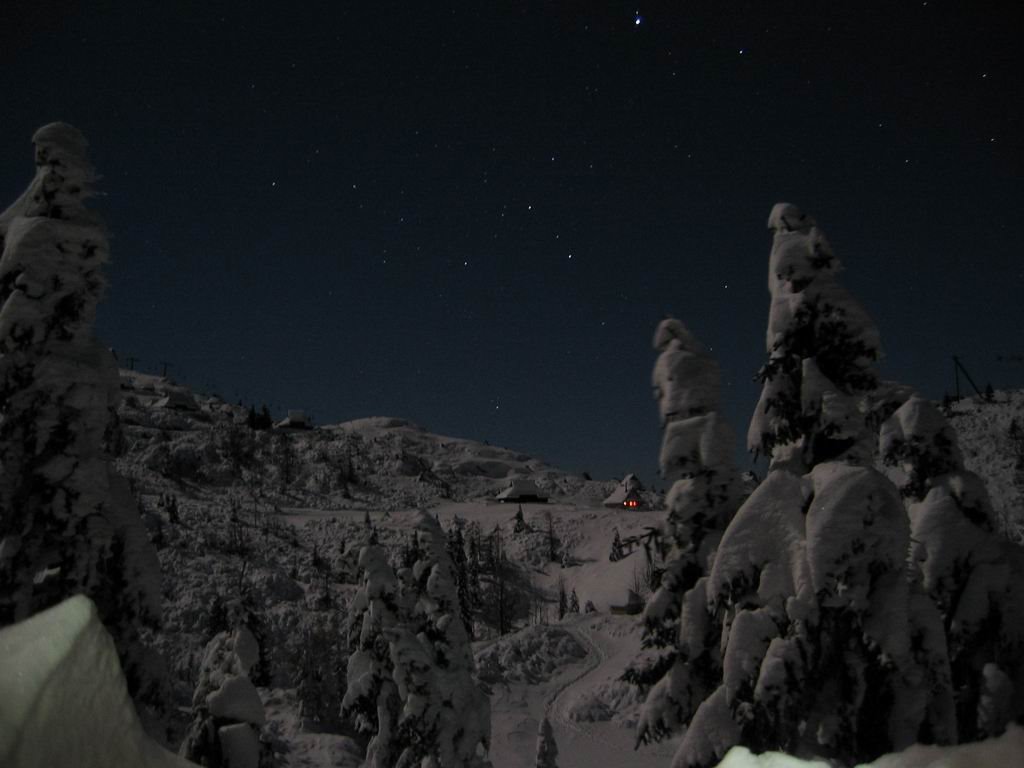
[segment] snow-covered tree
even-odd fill
[[[969,740],[1000,734],[1010,720],[1024,716],[1024,602],[1017,589],[1024,564],[1024,550],[997,535],[994,514],[984,484],[978,476],[965,469],[953,429],[934,403],[913,395],[883,424],[880,435],[880,452],[884,463],[895,468],[896,480],[907,503],[911,527],[913,578],[928,595],[940,618],[947,652],[925,666],[932,680],[933,710],[941,705],[945,718],[955,717],[958,739]]]
[[[519,505],[515,514],[514,519],[513,533],[518,534],[523,533],[529,530],[529,526],[526,524],[521,504]]]
[[[719,663],[714,643],[704,636],[707,623],[703,618],[698,581],[707,575],[710,560],[726,526],[735,511],[739,494],[733,462],[733,435],[718,413],[720,376],[718,366],[695,337],[676,318],[661,321],[654,335],[654,347],[659,353],[652,379],[664,430],[661,457],[661,475],[673,483],[667,498],[667,539],[672,549],[657,590],[645,607],[643,646],[649,651],[622,676],[648,693],[637,732],[638,742],[659,739],[677,730],[701,695],[710,693]],[[687,598],[691,615],[680,633],[680,616]]]
[[[929,688],[937,678],[924,675],[923,658],[941,650],[943,638],[923,595],[913,593],[905,573],[910,530],[898,489],[873,467],[872,394],[878,381],[871,365],[879,356],[878,336],[868,317],[835,280],[840,265],[813,220],[791,205],[778,204],[768,220],[774,234],[769,273],[771,301],[762,394],[748,434],[749,448],[772,458],[768,476],[741,505],[718,542],[710,570],[695,581],[679,602],[677,658],[649,695],[640,731],[656,739],[687,726],[673,768],[714,765],[737,742],[757,751],[772,749],[851,762],[900,749],[921,737],[941,741],[955,738],[941,712],[929,710]],[[703,457],[729,454],[725,440],[713,441],[719,419],[691,410],[690,400],[668,387],[657,391],[666,426],[662,466],[680,473],[716,463]],[[684,531],[675,544],[683,546],[694,529],[688,514],[671,519],[676,509],[699,509],[712,498],[722,498],[725,513],[732,491],[706,494],[706,484],[688,484],[670,495],[670,529]],[[656,595],[652,612],[670,618],[674,590],[670,587],[660,608]],[[699,562],[680,570],[686,584],[701,572]],[[684,424],[691,419],[705,419],[705,431]],[[679,578],[671,566],[664,575],[670,584]],[[656,382],[676,379],[656,373]]]
[[[615,562],[622,559],[624,555],[623,551],[623,547],[619,531],[618,532],[617,526],[614,530],[613,540],[611,544],[609,555],[609,562]]]
[[[579,599],[576,592],[575,588],[573,588],[570,593],[568,611],[570,613],[580,613],[580,606]]]
[[[364,580],[350,607],[350,656],[348,670],[348,689],[343,701],[343,711],[370,740],[365,765],[375,768],[447,767],[472,768],[486,766],[490,735],[489,699],[474,678],[474,665],[469,638],[461,619],[460,606],[446,537],[436,519],[424,511],[416,523],[416,562],[394,574],[380,547],[366,547],[360,552],[359,564]]]
[[[396,766],[428,766],[466,768],[487,765],[486,755],[490,740],[490,700],[474,678],[475,667],[468,636],[461,620],[455,581],[443,531],[436,519],[424,511],[416,523],[419,557],[413,567],[407,593],[411,606],[410,620],[387,630],[395,681],[402,704],[399,726],[404,748],[397,758]]]
[[[558,749],[550,723],[547,717],[543,717],[538,729],[537,746],[535,768],[557,768],[557,763]]]
[[[469,582],[469,567],[461,525],[454,525],[447,533],[447,544],[449,557],[451,561],[457,590],[461,619],[471,640],[473,639],[474,613],[471,590]]]
[[[341,702],[345,689],[345,639],[342,635],[338,614],[333,610],[324,615],[321,611],[314,615],[316,622],[303,627],[294,682],[303,729],[312,732],[336,732],[340,724]]]
[[[722,636],[722,679],[718,691],[702,703],[693,717],[717,720],[726,706],[737,739],[751,748],[816,754],[841,760],[868,759],[915,742],[922,724],[920,676],[910,646],[913,612],[904,570],[910,530],[896,487],[872,467],[873,437],[868,426],[867,396],[878,383],[871,364],[880,356],[878,334],[867,315],[835,280],[840,265],[814,221],[790,204],[778,204],[768,220],[774,235],[769,272],[771,303],[762,395],[747,435],[749,448],[773,458],[768,476],[742,506],[722,538],[704,590]],[[681,764],[698,763],[706,758],[699,736],[688,734],[680,748]],[[934,738],[947,738],[940,726]]]
[[[354,723],[355,729],[369,738],[364,764],[365,768],[393,768],[402,746],[399,740],[398,719],[402,705],[394,679],[389,641],[386,632],[403,620],[408,611],[401,594],[399,582],[387,561],[387,555],[382,547],[371,545],[360,550],[358,561],[362,582],[349,607],[347,689],[342,702],[342,715]]]
[[[94,336],[95,310],[105,287],[103,268],[109,257],[108,242],[99,218],[85,207],[96,175],[86,156],[87,141],[76,129],[60,122],[41,127],[34,135],[36,174],[25,193],[0,216],[0,555],[0,627],[19,621],[78,592],[93,599],[104,624],[114,637],[132,696],[150,728],[161,695],[159,663],[141,640],[142,629],[158,625],[161,609],[159,565],[128,483],[114,472],[111,454],[119,435],[116,409],[120,396],[118,369],[112,354]]]
[[[217,634],[206,646],[192,703],[192,722],[179,751],[183,757],[209,768],[257,768],[268,763],[268,746],[260,741],[259,733],[266,720],[264,707],[249,674],[260,658],[258,642],[245,623],[246,612],[238,601],[229,606],[230,622],[234,628]]]

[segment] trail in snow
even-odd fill
[[[652,768],[666,765],[676,750],[673,742],[644,746],[639,751],[634,749],[635,734],[633,729],[619,722],[607,721],[576,721],[568,713],[579,697],[584,696],[603,683],[618,678],[636,650],[627,638],[607,633],[607,617],[600,614],[581,616],[577,621],[563,623],[562,627],[574,635],[588,651],[586,666],[577,674],[563,682],[549,697],[545,711],[552,725],[559,748],[559,767],[564,768]]]
[[[580,733],[586,732],[581,726],[566,715],[567,704],[565,694],[573,689],[585,678],[595,672],[606,661],[606,655],[597,643],[595,643],[591,634],[585,627],[585,620],[581,620],[572,625],[563,625],[563,628],[573,634],[588,651],[584,668],[575,676],[568,679],[551,694],[546,702],[545,713],[556,730],[556,738],[558,728],[568,729]]]

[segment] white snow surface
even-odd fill
[[[193,765],[162,748],[146,736],[128,694],[112,639],[99,620],[94,603],[79,594],[20,623],[0,630],[0,764],[6,768],[106,768],[117,765],[138,768],[186,768]]]
[[[863,764],[857,768],[1007,768],[1020,765],[1024,750],[1024,727],[1011,725],[1003,736],[983,742],[950,747],[915,745],[897,754],[885,755],[868,764]],[[734,747],[719,764],[716,768],[829,768],[829,763],[822,761],[805,761],[784,754],[771,752],[757,755],[742,747]]]

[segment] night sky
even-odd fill
[[[401,415],[440,433],[486,440],[539,455],[553,464],[606,477],[633,471],[652,482],[660,437],[650,383],[652,330],[665,312],[676,315],[713,349],[723,368],[725,411],[741,437],[756,401],[767,314],[768,212],[776,200],[795,202],[817,218],[846,268],[844,282],[877,320],[887,356],[881,371],[937,397],[953,387],[951,354],[959,354],[980,386],[1024,386],[1024,166],[1024,69],[1014,3],[872,2],[476,3],[25,2],[6,0],[0,8],[0,208],[14,200],[32,176],[31,133],[46,121],[70,121],[88,136],[103,196],[96,200],[112,235],[110,290],[100,309],[99,334],[121,357],[152,373],[169,361],[172,378],[230,399],[308,410],[320,424],[372,415]]]

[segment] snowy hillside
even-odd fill
[[[247,429],[247,408],[197,394],[162,377],[121,370],[123,400],[119,411],[128,441],[118,467],[127,476],[152,484],[158,477],[224,490],[234,485],[282,504],[307,507],[395,509],[434,504],[443,499],[459,500],[492,497],[515,477],[530,477],[545,494],[558,499],[598,502],[614,488],[612,482],[597,482],[552,467],[527,454],[466,439],[440,436],[402,418],[374,417],[308,429]]]

